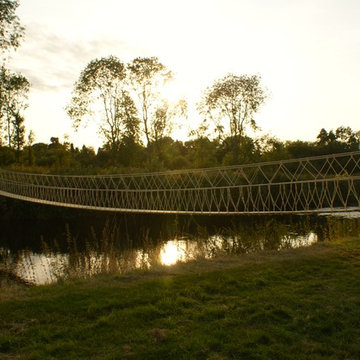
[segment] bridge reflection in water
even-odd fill
[[[152,173],[108,175],[104,176],[79,176],[32,174],[0,170],[0,195],[22,200],[67,207],[111,211],[149,213],[208,214],[234,214],[257,213],[261,214],[284,213],[307,213],[360,210],[360,151],[339,154],[243,165],[202,169],[195,169]]]

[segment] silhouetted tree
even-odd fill
[[[360,142],[360,133],[354,131],[349,127],[339,126],[335,131],[331,130],[328,132],[323,127],[318,135],[316,144],[321,154],[334,153],[342,152],[352,150],[358,150]]]
[[[154,145],[154,149],[156,150],[156,154],[159,160],[164,161],[163,156],[162,145],[166,143],[160,141],[165,138],[169,138],[174,125],[173,120],[174,122],[175,117],[186,117],[187,105],[186,100],[180,100],[179,103],[174,106],[169,105],[168,101],[164,100],[158,105],[155,111],[152,123],[151,124],[151,140]]]
[[[163,109],[161,111],[161,104],[162,100],[159,92],[159,88],[172,78],[172,73],[155,57],[151,57],[149,58],[135,58],[128,66],[130,73],[130,77],[133,89],[137,95],[138,101],[138,111],[141,118],[144,134],[146,138],[147,146],[151,143],[154,131],[159,131],[159,128],[165,129],[164,122],[165,119]]]
[[[21,26],[18,16],[14,13],[19,5],[19,2],[15,0],[0,0],[0,53],[4,54],[4,53],[10,49],[15,49],[19,47],[21,38],[24,36],[24,28],[25,27]]]
[[[13,146],[16,150],[17,156],[17,161],[19,161],[20,157],[20,152],[23,147],[25,143],[25,132],[24,119],[19,113],[15,113],[12,120],[13,131],[12,142]]]
[[[67,108],[67,113],[74,122],[74,125],[77,130],[85,116],[89,116],[98,117],[95,110],[101,108],[100,120],[98,123],[100,133],[104,136],[107,142],[112,150],[118,150],[123,136],[131,137],[135,139],[139,138],[139,122],[135,105],[126,88],[126,67],[118,58],[111,56],[107,58],[96,59],[90,62],[81,73],[79,78],[75,85],[71,102]]]
[[[287,141],[285,144],[286,151],[288,152],[289,156],[289,158],[295,158],[308,157],[318,155],[318,152],[314,143],[306,141],[297,140],[295,141]]]
[[[23,75],[11,72],[3,66],[0,70],[0,135],[7,140],[9,147],[13,145],[12,141],[15,129],[13,124],[16,124],[16,116],[21,116],[19,113],[27,107],[27,100],[30,87],[30,83]]]
[[[12,164],[16,162],[16,157],[15,150],[7,147],[4,147],[0,146],[0,166],[7,166]]]
[[[204,168],[216,166],[218,165],[217,155],[219,144],[217,140],[213,140],[211,141],[208,137],[204,136],[200,136],[193,140],[185,142],[185,144],[187,151],[187,158],[192,167],[197,168]]]
[[[284,159],[288,159],[289,155],[285,147],[284,142],[270,135],[266,134],[256,140],[257,146],[259,151],[261,155],[262,161],[266,162],[267,161],[272,161]]]
[[[327,144],[329,140],[329,136],[327,131],[325,130],[327,129],[322,128],[317,136],[317,144],[321,146],[325,145]]]
[[[31,166],[34,164],[34,156],[32,146],[33,142],[34,144],[35,138],[35,134],[31,129],[30,131],[27,138],[27,143],[28,161],[28,165]]]
[[[84,144],[81,149],[75,156],[76,160],[80,163],[81,167],[90,167],[95,165],[96,161],[96,155],[94,149],[91,147],[86,147]]]
[[[245,164],[254,162],[258,161],[260,156],[260,152],[255,141],[251,138],[247,136],[242,136],[241,142],[237,143],[238,151],[234,151],[234,141],[233,137],[229,137],[225,138],[219,148],[218,153],[219,160],[222,165]]]
[[[241,139],[245,134],[246,127],[257,128],[255,120],[253,116],[264,102],[266,97],[265,92],[261,86],[260,81],[260,77],[255,75],[254,76],[242,75],[240,76],[229,74],[223,78],[214,82],[214,84],[205,91],[203,98],[199,105],[200,112],[210,117],[215,123],[218,131],[223,132],[231,138],[234,155],[234,162],[238,161]],[[227,122],[227,127],[225,126],[224,122]]]
[[[355,132],[349,127],[348,127],[341,126],[336,129],[335,133],[336,139],[348,145],[349,149],[354,145],[355,145],[359,142],[359,138]]]

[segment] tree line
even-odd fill
[[[121,143],[118,149],[114,150],[106,144],[95,151],[93,147],[84,146],[77,148],[67,140],[61,142],[58,137],[52,137],[49,143],[40,143],[26,144],[18,154],[17,149],[6,146],[0,147],[0,166],[25,171],[79,174],[86,174],[126,172],[159,171],[192,168],[202,168],[234,164],[234,153],[233,148],[234,138],[230,136],[220,140],[216,138],[211,139],[205,136],[183,141],[175,140],[170,137],[163,137],[157,145],[161,150],[161,159],[148,163],[148,153],[155,144],[148,146],[138,143]],[[358,150],[360,142],[360,132],[354,132],[348,127],[340,127],[335,130],[329,130],[321,129],[315,142],[302,141],[283,141],[267,135],[257,138],[243,136],[239,147],[237,164],[278,160],[329,154]]]
[[[360,133],[346,127],[340,127],[335,130],[321,129],[315,142],[293,141],[282,141],[270,136],[251,138],[248,134],[249,129],[257,130],[257,125],[254,116],[266,100],[267,95],[259,75],[242,75],[228,74],[207,88],[197,105],[198,113],[203,119],[199,126],[191,131],[187,141],[174,140],[171,136],[175,123],[188,122],[187,101],[183,98],[171,103],[166,96],[166,84],[173,79],[173,73],[155,57],[139,57],[126,64],[114,56],[91,60],[82,71],[74,86],[73,94],[65,110],[78,131],[89,122],[95,122],[104,144],[97,150],[84,145],[80,150],[67,140],[60,142],[55,133],[48,144],[35,142],[34,132],[30,131],[26,137],[23,112],[26,108],[30,82],[21,74],[12,72],[7,68],[8,54],[18,48],[24,35],[24,29],[15,13],[19,4],[17,0],[0,0],[0,50],[3,58],[0,73],[0,166],[10,166],[18,168],[34,168],[38,171],[90,172],[160,170],[228,165],[314,155],[359,149]]]

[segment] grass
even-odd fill
[[[85,281],[65,282],[61,284],[35,287],[11,286],[0,290],[0,359],[356,359],[360,358],[360,238],[349,238],[342,241],[317,245],[307,248],[239,257],[221,258],[168,268],[160,268],[156,271],[119,276],[101,276]]]

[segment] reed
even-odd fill
[[[5,297],[0,297],[0,358],[47,359],[231,359],[357,359],[360,355],[359,339],[360,335],[359,317],[360,277],[359,269],[360,241],[358,237],[318,244],[312,247],[251,254],[224,260],[217,258],[211,261],[193,262],[186,267],[179,267],[175,270],[149,272],[148,276],[128,275],[106,275],[49,286],[28,288],[25,294],[10,293]]]

